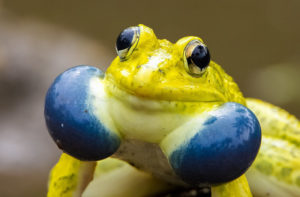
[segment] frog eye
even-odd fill
[[[117,39],[116,44],[116,49],[117,53],[121,60],[122,61],[126,60],[131,53],[132,53],[135,48],[137,44],[139,39],[140,31],[139,27],[134,26],[136,27],[131,27],[127,28],[120,33]]]
[[[185,48],[185,49],[184,53],[186,61],[185,62],[185,67],[187,71],[187,72],[196,77],[201,75],[205,71],[209,64],[210,60],[210,54],[207,47],[202,43],[198,40],[192,40]]]

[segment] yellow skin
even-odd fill
[[[50,176],[48,197],[67,196],[147,196],[171,190],[177,185],[186,186],[172,175],[168,176],[155,169],[150,160],[147,164],[138,162],[150,156],[147,152],[149,147],[155,150],[158,144],[166,154],[172,148],[169,142],[181,138],[188,138],[188,134],[181,132],[182,124],[184,129],[189,127],[189,122],[199,114],[203,114],[225,102],[237,102],[250,108],[257,116],[261,124],[263,136],[261,148],[255,161],[246,174],[251,187],[249,188],[247,180],[244,175],[234,181],[217,186],[212,187],[212,197],[231,196],[252,196],[250,188],[254,196],[300,196],[300,123],[296,118],[285,111],[265,102],[253,99],[245,99],[233,79],[215,62],[211,61],[206,71],[199,77],[193,76],[186,71],[186,63],[184,55],[184,50],[189,41],[196,40],[203,42],[199,37],[185,37],[179,40],[174,44],[166,40],[158,40],[152,29],[140,24],[140,36],[138,41],[129,52],[125,61],[121,61],[119,57],[115,58],[105,73],[105,78],[91,81],[91,85],[99,95],[99,99],[90,100],[99,108],[96,112],[110,129],[114,131],[125,140],[120,149],[113,157],[127,161],[147,173],[137,169],[120,160],[111,158],[96,162],[83,162],[64,154],[53,169]],[[141,140],[148,144],[140,146],[140,150],[133,149]],[[161,153],[157,158],[162,160],[161,168],[167,165]],[[133,151],[137,151],[135,158],[129,156]],[[170,134],[174,129],[178,130],[176,136]],[[104,104],[98,100],[109,101]],[[128,153],[120,151],[126,149]],[[165,170],[170,170],[166,166]],[[110,114],[109,118],[106,114]]]

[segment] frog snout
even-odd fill
[[[246,107],[240,104],[232,102],[229,102],[210,112],[199,128],[199,129],[190,139],[185,141],[168,155],[169,161],[177,175],[190,184],[205,184],[212,185],[227,182],[235,179],[242,175],[251,165],[258,153],[261,141],[261,130],[260,125],[255,115]]]

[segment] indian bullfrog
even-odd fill
[[[257,99],[245,98],[232,78],[218,64],[211,60],[210,52],[201,38],[192,36],[181,38],[174,44],[167,40],[158,39],[151,28],[141,25],[122,30],[116,42],[116,50],[118,55],[112,62],[105,73],[93,66],[81,65],[69,69],[58,76],[48,90],[46,97],[44,114],[49,133],[59,148],[63,150],[62,156],[50,173],[48,197],[68,196],[123,196],[172,196],[172,192],[188,191],[190,196],[199,196],[203,195],[216,197],[227,196],[270,196],[300,196],[300,125],[298,120],[287,112],[277,107]]]

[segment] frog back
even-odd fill
[[[246,99],[247,105],[256,115],[260,122],[262,130],[262,142],[260,150],[257,157],[249,171],[247,172],[247,176],[251,189],[253,192],[254,196],[287,196],[285,197],[299,196],[300,192],[300,123],[298,119],[283,109],[257,99],[252,99]]]

